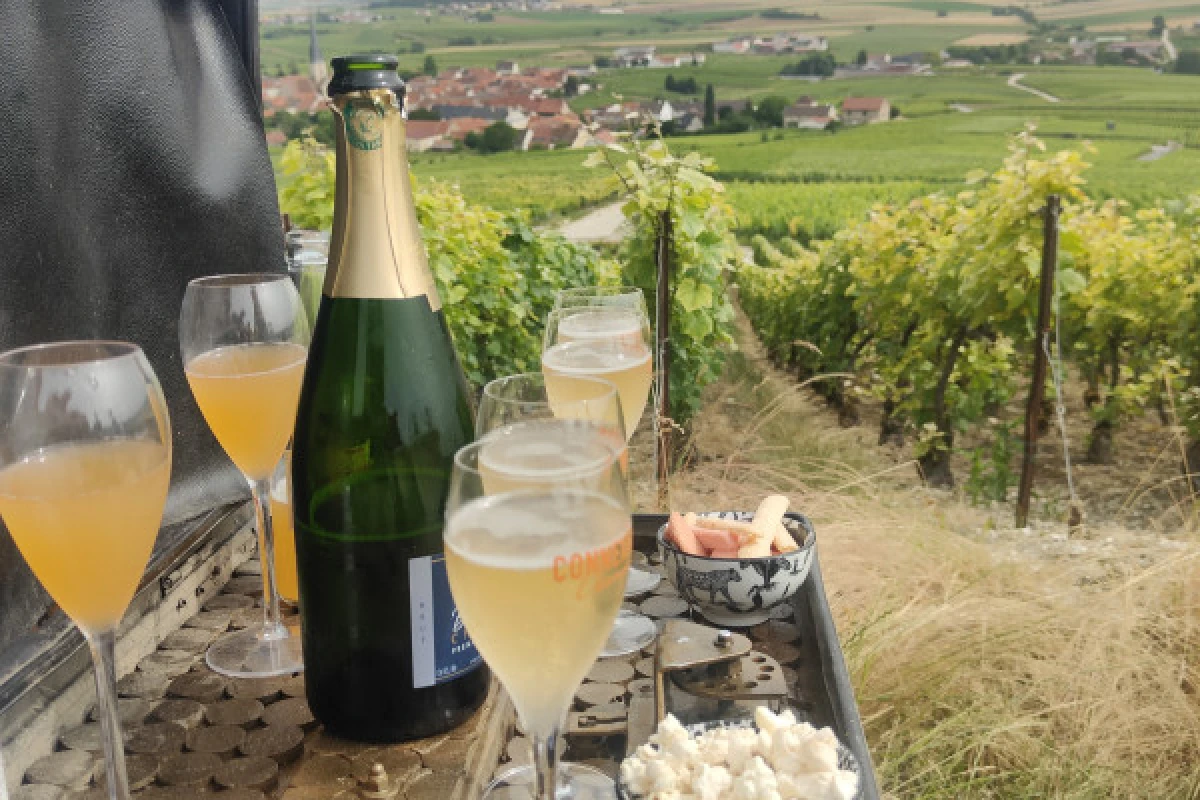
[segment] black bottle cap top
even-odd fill
[[[396,92],[398,101],[403,99],[404,83],[397,73],[398,60],[395,56],[382,54],[367,54],[336,57],[332,59],[333,75],[327,90],[330,97],[350,92],[377,89],[388,89]]]

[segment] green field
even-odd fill
[[[674,138],[673,148],[710,154],[736,208],[744,233],[824,237],[877,202],[898,202],[927,191],[956,189],[970,170],[995,168],[1005,154],[1006,139],[1032,122],[1051,149],[1091,147],[1088,190],[1098,197],[1122,197],[1140,206],[1171,202],[1200,187],[1200,78],[1122,67],[1023,67],[945,70],[932,77],[882,77],[811,82],[780,78],[779,69],[797,57],[709,54],[706,64],[675,69],[602,70],[599,90],[571,101],[578,111],[622,99],[698,99],[664,91],[666,74],[714,86],[718,101],[779,95],[791,100],[803,93],[836,105],[849,95],[887,97],[904,117],[891,123],[831,133],[788,131]],[[326,55],[360,49],[407,50],[419,40],[442,66],[492,63],[501,58],[515,58],[524,65],[584,63],[622,43],[653,42],[663,51],[684,52],[738,32],[781,30],[826,31],[841,61],[861,50],[896,53],[935,50],[975,33],[1019,33],[1028,27],[1016,17],[988,19],[989,3],[966,0],[876,0],[872,3],[816,1],[821,21],[769,20],[745,5],[731,11],[712,1],[639,13],[635,2],[621,16],[582,12],[496,15],[493,22],[468,23],[460,16],[426,16],[407,8],[383,9],[392,19],[371,25],[323,24],[319,30]],[[418,177],[456,182],[470,199],[501,209],[524,208],[538,219],[573,214],[617,196],[614,181],[605,171],[583,169],[583,151],[483,155],[414,155],[413,168]],[[1149,22],[1157,4],[1130,13],[1118,0],[1093,0],[1087,3],[1035,3],[1036,12],[1111,23],[1116,15]],[[302,59],[307,50],[307,26],[264,26],[263,68]],[[1023,84],[1058,96],[1055,104],[1006,84],[1010,74],[1024,72]],[[1177,141],[1186,147],[1157,161],[1139,160],[1152,146]],[[1172,19],[1200,8],[1164,0],[1162,12]],[[405,53],[401,65],[415,70],[426,55]],[[473,36],[476,46],[449,47],[450,39]],[[887,12],[888,25],[871,21]]]
[[[796,236],[828,236],[844,219],[861,214],[875,202],[903,200],[926,191],[956,189],[970,170],[995,168],[1004,156],[1007,138],[1033,122],[1051,150],[1091,147],[1088,191],[1101,198],[1120,197],[1140,206],[1170,202],[1200,189],[1200,111],[1190,99],[1200,95],[1200,77],[1166,75],[1130,68],[1031,69],[1024,82],[1057,94],[1063,101],[1054,105],[1006,85],[1006,75],[995,72],[918,78],[830,81],[802,88],[825,100],[836,101],[850,94],[884,94],[906,113],[903,120],[833,133],[794,131],[672,138],[676,150],[697,150],[714,158],[718,177],[727,182],[746,234],[790,232]],[[456,181],[471,199],[501,208],[526,207],[539,216],[572,212],[611,196],[616,188],[602,170],[584,170],[582,151],[482,155],[417,155],[413,169],[420,176]],[[1188,146],[1157,161],[1138,160],[1152,147],[1173,140]],[[973,109],[969,114],[949,109],[954,102]]]

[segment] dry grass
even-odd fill
[[[701,462],[675,480],[672,500],[677,508],[751,508],[768,491],[783,491],[816,522],[825,576],[882,785],[891,798],[1200,798],[1200,674],[1200,550],[1193,541],[1165,544],[1157,536],[1102,527],[1092,542],[1065,542],[1047,551],[1045,541],[1062,529],[1047,523],[1030,535],[1015,531],[987,533],[990,514],[914,485],[911,466],[884,459],[864,431],[838,429],[834,417],[765,366],[751,341],[747,352],[736,356],[697,428]]]

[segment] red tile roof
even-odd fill
[[[875,97],[848,97],[843,102],[843,110],[855,112],[877,112],[881,111],[886,100],[885,98]]]
[[[419,140],[447,134],[450,127],[450,121],[434,120],[411,120],[406,123],[406,138],[410,140]]]
[[[468,133],[482,133],[485,129],[494,124],[494,121],[482,118],[468,117],[464,117],[449,121],[446,135],[452,138],[460,140],[465,138]]]

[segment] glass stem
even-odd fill
[[[129,800],[130,796],[127,777],[123,738],[118,713],[115,668],[115,632],[111,630],[88,636],[94,667],[97,692],[97,715],[101,723],[106,760],[106,772],[109,800]]]
[[[287,632],[281,621],[280,599],[278,594],[275,569],[273,524],[270,506],[270,479],[250,480],[256,512],[262,550],[260,554],[263,582],[264,637],[270,639],[287,637]]]
[[[558,782],[558,739],[560,735],[561,725],[556,725],[548,734],[544,736],[531,732],[535,777],[535,790],[534,795],[537,800],[555,800]]]

